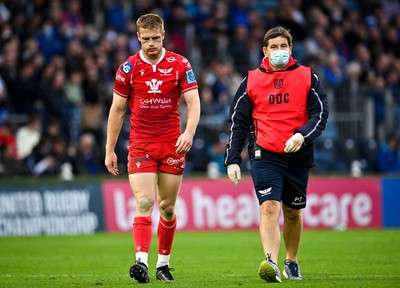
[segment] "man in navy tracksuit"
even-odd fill
[[[284,219],[283,234],[286,251],[283,274],[288,280],[302,280],[297,257],[303,225],[301,211],[306,205],[306,193],[310,168],[314,166],[314,151],[313,142],[326,127],[328,115],[328,105],[326,92],[318,78],[311,68],[300,65],[292,57],[292,37],[289,31],[282,27],[274,27],[264,35],[263,46],[264,57],[260,67],[249,72],[238,89],[231,105],[230,116],[230,135],[225,154],[225,164],[229,178],[236,185],[241,181],[241,153],[247,138],[249,142],[248,150],[251,164],[251,173],[260,207],[260,236],[266,260],[262,261],[258,272],[260,277],[268,282],[282,282],[277,264],[280,241],[279,215],[282,207]]]

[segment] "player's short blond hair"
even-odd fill
[[[141,16],[137,19],[136,23],[138,32],[142,29],[151,29],[149,30],[160,28],[162,32],[163,30],[164,32],[164,22],[162,18],[158,15],[153,13],[149,13]]]

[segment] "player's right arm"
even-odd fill
[[[114,150],[120,133],[125,116],[127,108],[128,99],[120,96],[114,92],[112,104],[110,109],[107,127],[107,131],[105,161],[105,165],[107,169],[112,175],[116,176],[119,174],[118,167],[118,160]]]

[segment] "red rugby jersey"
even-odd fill
[[[182,93],[198,88],[197,82],[190,64],[186,58],[180,55],[163,48],[162,55],[157,64],[153,65],[145,59],[141,51],[131,56],[123,63],[120,66],[116,73],[114,92],[121,97],[128,98],[128,104],[131,110],[130,122],[131,126],[130,137],[130,141],[156,142],[168,140],[179,137],[181,133],[180,126],[180,121],[178,109],[180,100]]]

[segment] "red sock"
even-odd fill
[[[134,242],[135,249],[135,253],[140,252],[144,252],[148,253],[149,251],[150,244],[152,239],[152,221],[151,217],[135,217],[134,220],[132,231]]]
[[[176,216],[170,221],[164,220],[160,215],[160,219],[159,221],[157,235],[158,233],[158,254],[165,255],[170,255],[173,241],[176,229]]]

